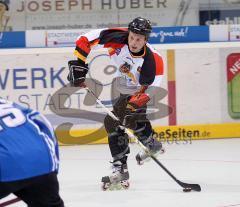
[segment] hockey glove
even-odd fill
[[[146,118],[146,105],[147,103],[150,99],[148,95],[144,93],[139,93],[135,95],[129,97],[129,99],[127,103],[125,114],[123,121],[123,123],[127,128],[136,129],[137,125],[137,122],[142,121],[144,121]]]
[[[146,105],[147,103],[150,99],[150,97],[145,93],[140,93],[136,94],[130,97],[127,104],[127,109],[133,111],[131,112],[135,112],[138,109]]]
[[[84,61],[76,60],[70,60],[68,63],[69,69],[69,73],[67,77],[68,81],[70,82],[72,86],[77,87],[86,85],[84,83],[86,75],[88,71],[88,65],[83,62]]]

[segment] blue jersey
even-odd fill
[[[54,171],[58,171],[59,161],[58,148],[58,144],[52,127],[45,117],[38,112],[7,101],[0,98],[0,182],[4,182],[20,180],[49,173]]]

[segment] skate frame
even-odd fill
[[[123,125],[120,125],[120,128],[124,130],[127,135],[131,138],[155,161],[170,177],[182,187],[185,189],[189,189],[187,190],[190,191],[192,190],[200,192],[201,190],[201,188],[199,184],[191,184],[182,182],[175,177],[153,154],[151,154],[147,147],[145,147],[131,131]],[[121,121],[113,114],[113,112],[108,109],[95,94],[92,90],[87,87],[85,89],[95,98],[97,102],[105,111],[105,112],[115,120],[117,121]]]

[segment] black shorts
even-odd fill
[[[57,178],[57,174],[55,172],[47,174],[27,179],[17,181],[9,182],[0,182],[0,199],[5,197],[12,193],[22,200],[23,201],[29,206],[27,207],[64,207],[64,203],[59,194],[59,183]]]

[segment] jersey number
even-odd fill
[[[3,130],[3,125],[7,126],[5,127],[11,127],[9,128],[16,127],[25,123],[26,119],[23,113],[19,109],[15,108],[10,104],[0,104],[0,127],[0,131]],[[2,121],[3,124],[1,124]]]

